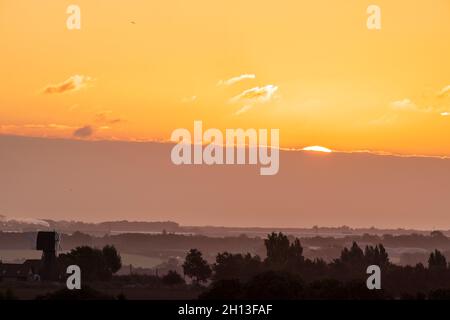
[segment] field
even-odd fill
[[[27,259],[40,259],[42,252],[35,250],[10,250],[0,249],[0,261],[7,263],[20,263]],[[134,267],[147,268],[152,268],[163,262],[163,260],[158,258],[150,257],[139,255],[123,253],[121,255],[122,259],[122,263],[124,267],[129,266],[130,264]]]

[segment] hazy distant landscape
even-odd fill
[[[15,263],[26,263],[32,259],[40,259],[41,252],[35,249],[37,231],[60,231],[57,252],[61,261],[78,251],[99,249],[111,246],[120,254],[120,266],[109,279],[94,275],[87,259],[78,261],[87,273],[84,283],[88,286],[82,293],[86,299],[111,299],[122,296],[131,299],[206,299],[237,297],[262,298],[266,294],[273,299],[329,298],[334,299],[364,299],[419,298],[424,295],[431,299],[447,296],[447,291],[438,291],[450,278],[446,262],[450,260],[450,239],[447,231],[386,230],[376,229],[353,229],[348,227],[272,230],[280,233],[261,235],[269,229],[253,228],[204,227],[185,227],[173,222],[134,222],[122,221],[95,223],[42,220],[17,220],[0,217],[0,267]],[[69,299],[74,293],[65,292],[63,282],[14,281],[3,279],[0,283],[0,299],[3,291],[13,289],[12,294],[21,299],[60,299]],[[378,292],[367,291],[364,284],[365,266],[376,263],[383,267],[386,290]],[[186,266],[193,251],[199,253],[209,271],[204,279],[190,273]],[[281,286],[283,291],[275,296],[271,292],[252,291],[251,286],[258,286],[271,281],[274,286]],[[283,248],[271,251],[268,238],[277,246],[288,245],[286,260],[279,261]],[[413,273],[421,279],[417,284],[406,286]],[[285,287],[282,283],[299,286],[298,291]],[[443,264],[433,255],[442,253]],[[291,252],[295,249],[297,253],[291,256]]]
[[[397,229],[392,230],[372,228],[368,229],[351,228],[347,226],[332,228],[326,227],[302,228],[250,228],[199,226],[183,226],[175,222],[142,222],[116,221],[93,223],[30,219],[32,220],[17,220],[0,217],[0,258],[5,262],[19,261],[39,257],[39,252],[34,250],[36,232],[40,230],[56,230],[61,234],[60,252],[66,252],[78,246],[86,245],[100,247],[107,244],[115,245],[122,254],[124,265],[123,273],[129,271],[129,265],[139,268],[147,269],[146,273],[156,273],[155,268],[166,269],[165,263],[172,259],[172,263],[180,262],[188,250],[194,247],[200,249],[209,261],[213,261],[218,253],[224,251],[235,253],[249,253],[264,256],[264,246],[263,239],[271,232],[282,232],[292,238],[298,237],[304,247],[305,258],[319,258],[329,261],[338,258],[341,250],[355,241],[363,245],[375,245],[381,243],[386,247],[392,262],[402,265],[414,265],[418,263],[426,263],[429,253],[435,249],[442,250],[446,256],[450,258],[450,230],[441,231]]]

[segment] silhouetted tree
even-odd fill
[[[447,268],[447,262],[445,257],[439,250],[435,250],[435,251],[431,253],[429,258],[428,263],[429,269],[438,270],[443,270]]]
[[[171,270],[162,278],[162,282],[165,284],[170,286],[184,284],[185,282],[185,280],[181,277],[182,276],[175,271]]]
[[[249,279],[262,271],[262,266],[261,259],[257,256],[252,256],[249,254],[244,255],[240,254],[231,254],[227,252],[219,253],[216,258],[216,262],[213,266],[214,274],[213,276],[214,280],[235,279],[239,279],[245,281],[249,280]]]
[[[191,249],[187,255],[184,263],[182,267],[183,267],[184,274],[188,276],[193,279],[196,284],[200,284],[202,282],[206,282],[210,277],[212,273],[211,268],[205,259],[203,259],[202,254],[199,250],[195,249]]]
[[[275,233],[269,234],[267,239],[264,240],[265,245],[267,253],[266,263],[273,269],[294,269],[300,265],[304,261],[303,252],[303,248],[300,243],[299,239],[296,238],[292,244],[290,242],[287,236],[280,232],[279,234]]]
[[[276,268],[284,267],[287,262],[289,256],[290,250],[290,244],[289,240],[287,236],[280,232],[281,233],[273,233],[269,234],[267,239],[264,240],[264,242],[266,249],[267,256],[266,261],[271,267],[278,267]]]
[[[296,264],[300,264],[304,261],[303,252],[303,247],[302,247],[299,239],[297,237],[291,245],[290,243],[289,251],[289,255],[288,259],[290,263]]]
[[[350,249],[344,248],[341,254],[340,260],[344,263],[351,265],[358,265],[364,262],[364,254],[362,250],[358,245],[356,242],[353,242],[352,246]]]
[[[364,259],[366,264],[369,265],[377,265],[381,267],[386,266],[389,264],[389,258],[387,253],[383,245],[381,244],[379,245],[374,246],[376,247],[370,246],[366,246],[364,254]]]
[[[64,254],[60,254],[58,258],[58,262],[64,274],[65,274],[65,268],[69,265],[76,265],[80,266],[82,279],[85,281],[101,280],[102,281],[111,279],[112,274],[119,270],[121,266],[121,259],[115,248],[112,246],[107,246],[103,248],[103,250],[86,246],[82,246],[71,250],[70,252]]]
[[[112,274],[113,274],[120,270],[122,266],[122,262],[121,257],[114,246],[106,245],[108,246],[103,247],[102,252],[107,267]]]

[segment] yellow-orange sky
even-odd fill
[[[204,120],[204,127],[229,128],[280,128],[280,142],[283,147],[300,147],[308,145],[321,145],[336,150],[378,150],[403,154],[450,155],[450,116],[444,116],[450,109],[450,22],[450,2],[446,0],[400,0],[294,1],[238,0],[216,1],[207,0],[125,1],[87,0],[65,1],[43,0],[38,1],[0,0],[0,133],[71,138],[77,129],[87,126],[91,128],[83,137],[91,139],[168,139],[173,130],[180,127],[192,128],[193,120]],[[376,31],[366,29],[367,7],[374,2],[382,8],[382,30]],[[66,30],[66,8],[71,2],[81,7],[81,30]],[[60,93],[51,89],[75,79],[82,81],[79,89]],[[268,89],[274,92],[254,98],[244,99]],[[239,81],[225,81],[245,74]]]

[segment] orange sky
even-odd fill
[[[419,0],[275,1],[257,0],[99,1],[85,0],[65,1],[43,0],[38,1],[0,0],[0,133],[38,136],[73,137],[78,128],[78,136],[86,139],[167,140],[174,129],[182,127],[192,128],[193,120],[204,120],[204,127],[229,128],[280,128],[280,142],[283,147],[298,147],[320,145],[337,150],[379,150],[403,154],[450,155],[450,116],[444,116],[450,109],[450,4],[447,0]],[[371,31],[366,28],[367,6],[373,3],[382,8],[382,31]],[[68,30],[66,8],[71,2],[81,7],[81,30]]]

